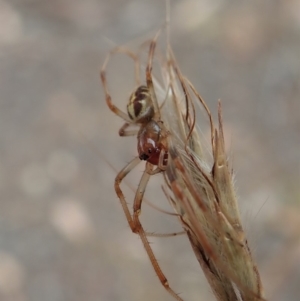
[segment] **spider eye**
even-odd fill
[[[146,154],[144,153],[140,155],[139,158],[141,160],[147,161],[149,158],[150,157]]]

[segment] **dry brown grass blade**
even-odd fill
[[[169,191],[171,201],[188,236],[196,256],[216,297],[220,301],[230,301],[241,300],[245,301],[264,300],[263,290],[258,270],[252,256],[243,230],[233,185],[232,174],[229,167],[225,150],[221,104],[219,101],[218,116],[218,128],[214,125],[209,108],[189,80],[182,75],[169,46],[168,61],[168,68],[165,72],[166,80],[170,89],[168,101],[162,113],[162,117],[170,131],[169,146],[169,161],[165,177]],[[200,137],[195,126],[195,114],[194,105],[195,101],[202,105],[206,113],[211,131],[211,156],[206,156],[202,150]]]

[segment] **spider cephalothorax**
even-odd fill
[[[138,135],[138,147],[139,159],[147,161],[151,163],[151,164],[159,166],[160,165],[166,166],[167,162],[167,151],[165,148],[165,146],[161,140],[163,140],[162,133],[162,122],[160,121],[156,122],[155,120],[151,120],[144,126],[140,128]],[[163,149],[164,153],[162,159],[160,156]],[[160,162],[161,159],[161,163]]]

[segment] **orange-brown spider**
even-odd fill
[[[152,66],[156,43],[159,32],[150,43],[148,58],[148,62],[146,68],[146,85],[140,85],[139,78],[139,57],[130,51],[124,48],[116,48],[109,53],[104,63],[100,74],[107,104],[111,111],[120,117],[125,120],[125,124],[119,129],[119,136],[132,136],[137,135],[137,145],[138,155],[121,170],[117,175],[115,179],[115,191],[120,200],[129,225],[132,231],[140,236],[152,265],[161,283],[168,292],[179,301],[183,301],[170,286],[157,261],[151,248],[147,238],[147,234],[143,228],[139,218],[141,211],[141,206],[146,187],[151,175],[161,172],[166,170],[168,161],[168,132],[161,119],[160,110],[155,92],[152,76]],[[108,88],[105,70],[110,58],[113,53],[124,53],[133,59],[135,63],[135,67],[136,81],[139,87],[134,90],[129,99],[127,106],[127,114],[113,104]],[[133,214],[131,214],[123,193],[120,187],[121,182],[127,175],[131,171],[139,164],[141,160],[146,161],[146,166],[138,186],[135,196],[133,206]],[[128,129],[132,125],[140,127],[137,129]]]

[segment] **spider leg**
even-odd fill
[[[153,170],[151,170],[147,171],[149,175],[153,175],[157,174],[166,170],[167,166],[167,164],[163,162],[165,160],[165,156],[167,152],[163,149],[162,149],[160,153],[159,160],[157,168],[156,168]]]
[[[149,176],[150,175],[154,175],[159,173],[163,171],[165,171],[158,167],[153,170],[151,171],[148,171]]]
[[[149,237],[160,237],[158,238],[172,237],[186,234],[186,232],[184,231],[179,231],[181,232],[167,233],[157,233],[145,232],[146,236]]]
[[[164,149],[162,149],[160,153],[159,161],[158,163],[158,167],[161,171],[165,171],[167,167],[167,163],[163,161],[165,161],[165,156],[167,153],[168,152]]]
[[[161,269],[151,247],[149,242],[147,238],[147,234],[143,228],[141,224],[139,219],[139,215],[141,211],[141,205],[143,196],[150,176],[147,172],[149,170],[151,171],[153,167],[150,163],[146,162],[146,168],[144,172],[138,187],[135,198],[134,203],[134,211],[133,218],[131,215],[123,193],[120,187],[121,182],[125,178],[127,174],[137,166],[140,160],[137,156],[123,168],[118,174],[115,180],[115,189],[118,196],[121,202],[127,220],[132,232],[137,233],[141,239],[148,256],[155,271],[161,283],[164,287],[175,299],[179,301],[184,301],[175,292],[169,285],[168,281]]]
[[[138,233],[143,243],[145,249],[153,267],[155,271],[155,272],[164,288],[178,301],[184,301],[183,299],[176,294],[174,290],[170,287],[167,279],[163,273],[154,254],[149,242],[146,236],[146,233],[140,223],[139,219],[138,218],[136,224],[137,222],[138,229],[139,227]]]
[[[111,111],[123,119],[128,123],[133,123],[128,114],[119,109],[118,107],[113,104],[110,93],[108,87],[106,76],[106,68],[110,60],[111,56],[117,53],[122,53],[128,56],[134,61],[135,65],[135,78],[138,86],[139,84],[140,86],[140,76],[139,72],[140,68],[140,64],[138,56],[133,53],[129,50],[125,48],[120,47],[116,47],[116,48],[109,52],[105,60],[100,72],[100,76],[104,90],[106,102]]]
[[[135,196],[133,207],[133,220],[135,224],[138,221],[140,213],[141,213],[141,207],[142,199],[143,199],[146,188],[147,185],[151,175],[148,173],[151,172],[153,169],[153,165],[147,162],[145,171],[144,171],[138,186]]]
[[[123,193],[120,187],[122,180],[126,177],[128,173],[132,170],[140,163],[140,159],[136,156],[132,161],[127,164],[117,175],[115,179],[115,189],[116,193],[119,198],[129,225],[132,231],[134,232],[134,223],[130,212]]]
[[[141,211],[141,207],[142,201],[150,176],[149,172],[153,171],[153,165],[147,162],[146,167],[141,179],[135,196],[133,208],[133,227],[131,227],[132,231],[140,236],[140,237],[153,267],[160,281],[163,286],[175,299],[179,301],[183,301],[183,299],[178,296],[175,292],[169,285],[168,281],[161,269],[151,247],[149,242],[147,238],[148,233],[144,230],[140,222],[139,217]]]
[[[150,44],[149,50],[148,63],[146,69],[146,77],[147,85],[150,91],[153,103],[155,114],[155,119],[156,117],[158,121],[159,120],[161,116],[157,99],[154,87],[152,75],[152,70],[153,60],[156,44],[157,39],[160,33],[160,30],[159,30],[153,39]]]
[[[126,122],[119,130],[119,135],[122,137],[130,136],[134,136],[138,134],[139,130],[140,129],[131,129],[133,130],[127,129],[130,125],[134,125],[132,123],[128,123]]]

